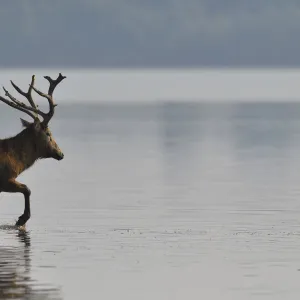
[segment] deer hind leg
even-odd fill
[[[16,223],[16,226],[22,226],[26,224],[26,223],[29,219],[31,214],[30,209],[30,196],[31,192],[29,188],[25,185],[16,181],[17,180],[11,179],[6,184],[2,185],[1,186],[1,191],[5,192],[14,193],[21,193],[24,195],[25,201],[25,207],[23,215],[21,215]]]

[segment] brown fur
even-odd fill
[[[27,128],[15,136],[11,138],[0,140],[0,190],[1,188],[1,182],[4,182],[12,178],[16,178],[24,171],[33,165],[36,160],[40,157],[37,146],[34,140],[34,134],[30,128]]]

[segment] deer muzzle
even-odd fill
[[[61,152],[59,153],[58,154],[58,158],[56,159],[61,160],[64,158],[64,154]]]
[[[55,159],[59,161],[63,159],[64,158],[64,154],[60,151],[53,153],[51,156]]]

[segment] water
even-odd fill
[[[60,105],[51,126],[55,139],[65,153],[65,159],[60,162],[49,160],[40,161],[18,179],[32,189],[32,218],[28,223],[25,231],[17,231],[11,226],[23,210],[24,202],[21,195],[1,194],[0,249],[0,299],[253,299],[297,299],[300,294],[300,200],[299,176],[300,172],[300,104],[287,103],[201,104],[182,102],[166,103],[131,105],[83,105]],[[23,115],[1,105],[1,137],[17,133],[21,128],[16,116]]]

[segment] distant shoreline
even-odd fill
[[[36,85],[44,89],[48,83],[43,79],[44,75],[56,75],[59,71],[68,77],[63,88],[56,92],[56,97],[72,103],[87,100],[92,103],[115,102],[135,102],[139,103],[167,101],[208,102],[275,101],[300,101],[300,69],[293,68],[279,69],[271,68],[265,69],[243,68],[218,69],[214,68],[196,69],[101,69],[51,68],[34,68],[22,69],[6,68],[0,70],[0,85],[10,86],[9,79],[24,87],[29,85],[28,79],[32,74],[36,74]]]

